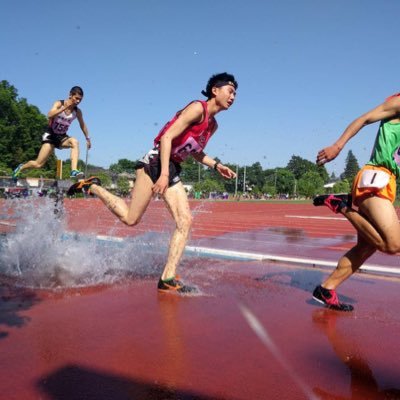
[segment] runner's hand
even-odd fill
[[[328,162],[329,162],[336,158],[338,154],[339,154],[341,150],[338,146],[338,145],[334,144],[323,149],[318,152],[316,161],[317,165],[321,166]]]
[[[91,147],[91,139],[90,138],[86,138],[86,141],[87,149],[90,149]]]
[[[152,190],[154,194],[159,194],[163,195],[168,188],[169,182],[169,177],[166,175],[161,175],[154,185],[152,186]]]
[[[72,98],[68,98],[68,99],[64,101],[64,105],[65,109],[68,108],[72,107],[70,106],[74,106],[76,105],[73,99]]]
[[[227,179],[231,179],[236,177],[236,173],[233,171],[228,167],[222,164],[218,164],[217,169],[220,175]]]

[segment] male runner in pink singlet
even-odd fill
[[[79,86],[74,86],[70,91],[68,100],[57,100],[53,105],[52,109],[48,112],[49,122],[47,130],[43,135],[42,140],[42,145],[36,160],[32,160],[21,164],[13,171],[12,179],[16,179],[23,170],[33,168],[39,169],[44,165],[55,148],[60,149],[72,148],[70,157],[71,161],[71,178],[78,178],[83,176],[82,172],[78,170],[79,150],[79,144],[78,140],[66,134],[72,122],[77,118],[81,129],[86,139],[87,147],[91,148],[91,143],[87,127],[83,119],[82,112],[78,107],[83,98],[83,91]]]
[[[162,129],[154,141],[154,148],[145,155],[138,163],[136,167],[136,182],[131,194],[131,201],[129,205],[122,199],[112,194],[100,186],[99,178],[93,177],[72,185],[68,192],[70,195],[82,190],[89,190],[93,194],[99,197],[108,208],[124,223],[132,226],[139,223],[154,194],[161,195],[176,223],[176,227],[170,242],[167,261],[158,283],[158,290],[164,292],[173,292],[186,293],[196,291],[194,287],[183,284],[176,274],[176,270],[186,244],[192,223],[192,219],[187,196],[179,175],[181,170],[180,163],[190,155],[201,163],[215,170],[222,176],[228,179],[233,178],[237,175],[229,168],[209,157],[203,151],[208,141],[217,129],[215,115],[221,111],[229,109],[234,102],[238,85],[233,75],[223,73],[212,76],[209,80],[206,89],[201,93],[207,97],[207,101],[193,101],[175,115]]]

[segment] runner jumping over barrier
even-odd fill
[[[79,150],[79,144],[78,140],[66,134],[72,122],[77,118],[81,129],[86,138],[87,148],[91,148],[91,143],[88,130],[83,118],[82,112],[78,107],[83,98],[83,91],[79,86],[74,86],[70,91],[68,100],[57,100],[53,105],[51,109],[48,113],[49,123],[47,131],[43,134],[42,141],[42,145],[36,160],[32,160],[21,164],[13,171],[12,177],[15,181],[23,170],[33,168],[37,169],[42,168],[54,150],[54,148],[61,149],[71,148],[71,171],[70,178],[76,178],[83,177],[83,173],[78,170]]]

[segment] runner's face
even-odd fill
[[[74,95],[70,95],[70,98],[76,106],[77,105],[82,101],[83,96],[82,96],[78,94],[72,94]]]
[[[236,89],[231,85],[225,85],[223,86],[218,88],[214,88],[216,89],[216,100],[219,105],[225,110],[229,108],[234,102],[236,95]]]

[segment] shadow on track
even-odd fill
[[[44,376],[37,384],[40,390],[45,393],[48,398],[54,400],[130,400],[135,399],[150,400],[222,400],[222,398],[211,397],[172,387],[158,385],[112,374],[107,374],[102,371],[98,371],[75,365],[68,365],[48,376]]]

